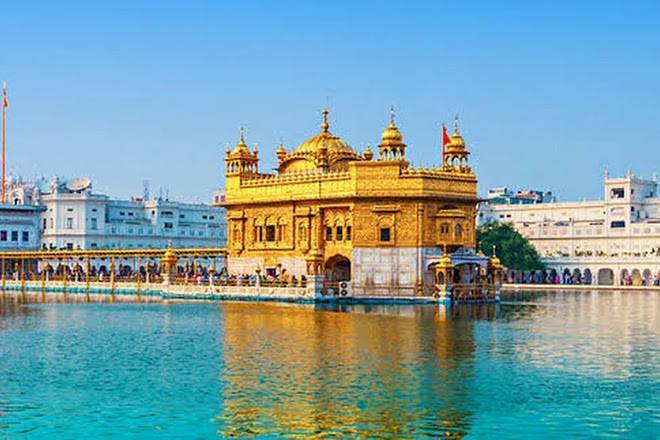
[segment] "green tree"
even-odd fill
[[[479,227],[477,233],[478,247],[486,255],[491,256],[493,252],[493,246],[496,246],[496,253],[504,266],[510,269],[527,271],[532,270],[544,269],[545,266],[535,248],[509,224],[493,222]]]

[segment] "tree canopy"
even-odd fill
[[[496,246],[496,254],[506,268],[525,271],[543,269],[545,266],[535,248],[510,225],[505,223],[500,223],[494,222],[479,227],[477,233],[478,247],[486,255],[491,256],[493,252],[493,246]]]

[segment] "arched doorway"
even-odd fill
[[[582,276],[581,272],[579,268],[575,268],[572,275],[572,284],[582,284]]]
[[[643,284],[646,285],[653,285],[653,277],[652,273],[650,269],[645,269],[643,273]]]
[[[442,279],[436,278],[436,273],[435,271],[437,263],[430,263],[426,269],[423,276],[424,282],[424,286],[433,286],[437,283],[438,284],[444,284],[444,276]]]
[[[591,270],[588,268],[584,270],[583,277],[583,283],[586,285],[591,285],[593,282],[593,276]]]
[[[597,277],[597,281],[598,285],[613,285],[614,283],[614,273],[612,269],[607,268],[603,268],[598,270]]]
[[[335,255],[328,260],[325,265],[326,269],[326,276],[328,281],[351,281],[351,263],[349,259],[341,255]]]
[[[481,282],[482,278],[482,273],[480,264],[468,263],[462,263],[454,266],[454,278],[452,282],[457,284],[470,285]]]
[[[632,285],[637,286],[643,285],[642,284],[642,277],[641,273],[639,269],[634,269],[631,274],[632,281]]]

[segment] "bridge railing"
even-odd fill
[[[452,298],[459,301],[462,300],[489,299],[494,299],[497,295],[497,287],[492,284],[478,284],[455,284],[451,286]]]

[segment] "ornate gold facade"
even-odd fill
[[[445,149],[441,168],[414,168],[406,159],[406,145],[393,117],[382,134],[377,159],[368,147],[361,155],[347,143],[330,132],[328,114],[325,110],[320,132],[290,152],[280,145],[276,152],[278,167],[274,174],[259,173],[259,152],[247,147],[242,132],[238,145],[226,153],[226,201],[228,228],[229,271],[236,273],[252,273],[256,270],[287,269],[290,274],[323,274],[332,279],[352,278],[358,285],[379,284],[368,273],[373,265],[412,265],[412,275],[408,276],[398,268],[389,267],[399,274],[385,281],[386,285],[399,284],[421,290],[433,280],[425,261],[459,249],[474,249],[476,244],[475,221],[477,198],[477,179],[468,162],[469,153],[457,127]],[[403,256],[402,249],[415,251]]]

